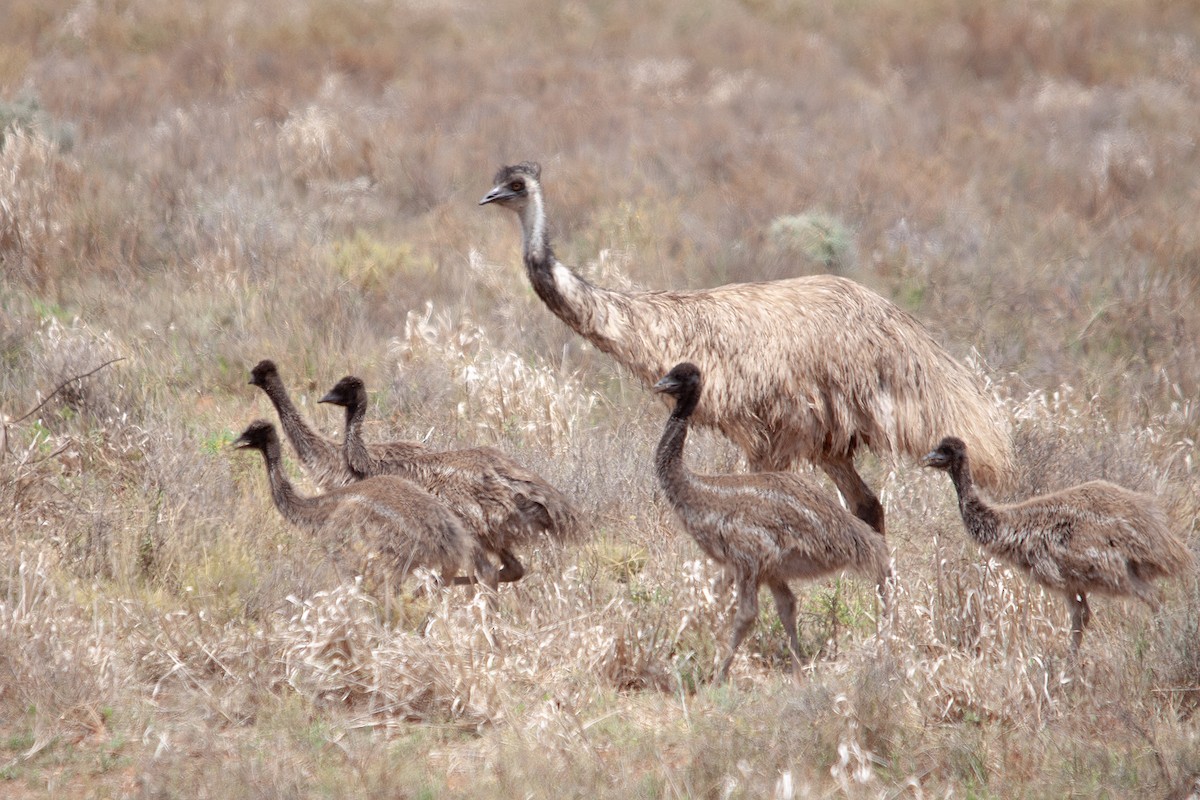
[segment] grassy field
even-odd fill
[[[512,215],[476,206],[501,163],[541,161],[558,255],[600,285],[684,288],[829,271],[855,278],[918,316],[953,355],[976,364],[1009,414],[1022,472],[1018,496],[1100,476],[1161,495],[1179,535],[1200,549],[1200,14],[1194,4],[1155,0],[622,2],[238,0],[8,0],[0,13],[0,794],[7,798],[771,797],[776,798],[1183,798],[1200,794],[1200,585],[1193,579],[1168,584],[1163,610],[1100,598],[1079,666],[1068,663],[1065,606],[981,553],[964,535],[949,481],[908,461],[863,461],[886,506],[898,581],[895,624],[878,635],[871,585],[854,577],[799,585],[806,675],[791,681],[784,634],[768,602],[725,687],[710,686],[729,611],[716,569],[680,529],[654,487],[651,456],[666,410],[553,316],[528,287]],[[309,419],[334,436],[342,418],[315,401],[344,373],[360,374],[371,388],[370,436],[499,446],[571,494],[592,527],[583,542],[523,552],[529,577],[502,589],[497,609],[457,591],[392,607],[331,576],[316,545],[290,529],[271,505],[260,459],[227,446],[252,418],[275,416],[247,373],[260,358],[272,358]],[[706,471],[745,469],[729,443],[704,433],[690,443],[689,462]]]

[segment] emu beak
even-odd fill
[[[945,466],[946,462],[943,456],[937,452],[933,451],[925,455],[920,462],[922,466],[938,468]]]
[[[665,376],[650,388],[654,393],[663,393],[669,390],[673,386],[674,382],[669,376]]]
[[[496,186],[491,190],[479,201],[479,205],[483,205],[502,200],[507,199],[512,196],[512,192],[505,186]]]
[[[325,395],[325,396],[318,400],[318,403],[336,403],[337,398],[332,391]]]

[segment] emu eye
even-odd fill
[[[510,190],[517,192],[524,190],[524,185],[523,181],[517,181],[513,181],[509,186]]]

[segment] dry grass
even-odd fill
[[[1200,149],[1200,19],[1183,3],[1085,1],[1000,5],[964,0],[835,4],[809,2],[492,4],[210,0],[192,4],[11,2],[0,30],[0,707],[0,793],[7,797],[975,797],[1186,797],[1200,778],[1200,582],[1170,584],[1162,613],[1101,599],[1078,670],[1067,661],[1064,606],[981,554],[963,535],[948,482],[906,463],[865,465],[886,504],[898,579],[895,618],[878,633],[870,586],[843,578],[803,587],[801,615],[806,678],[790,682],[785,638],[768,602],[724,689],[707,685],[723,646],[730,597],[658,499],[648,463],[665,411],[543,309],[522,276],[512,220],[474,206],[498,164],[534,157],[543,163],[559,255],[601,284],[686,288],[836,269],[917,313],[958,357],[979,359],[1014,420],[1023,496],[1099,476],[1160,494],[1193,549],[1200,544],[1200,292]],[[594,530],[584,542],[527,553],[530,576],[502,590],[498,609],[458,591],[387,605],[338,579],[271,508],[261,470],[227,452],[233,433],[270,408],[246,383],[249,365],[273,357],[306,414],[331,435],[342,420],[315,400],[348,371],[373,387],[372,435],[502,446],[575,497]],[[690,458],[709,471],[743,468],[727,443],[701,434]]]

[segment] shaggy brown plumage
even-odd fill
[[[362,380],[354,376],[345,376],[319,401],[342,406],[346,409],[345,460],[355,476],[398,475],[409,478],[447,503],[459,516],[484,549],[501,559],[500,582],[518,581],[526,571],[512,549],[543,533],[560,540],[577,536],[582,526],[571,502],[551,484],[495,448],[480,447],[437,452],[403,441],[373,444],[368,451],[361,433],[369,398]]]
[[[823,275],[688,291],[621,292],[596,287],[559,262],[550,248],[539,166],[526,163],[502,168],[481,204],[494,203],[516,211],[522,225],[525,269],[536,293],[568,326],[614,358],[648,387],[677,362],[692,361],[704,371],[707,397],[694,422],[718,429],[745,452],[754,470],[786,470],[802,460],[817,464],[829,475],[860,517],[884,532],[883,506],[855,470],[853,458],[861,446],[879,454],[921,456],[952,430],[968,439],[977,453],[979,478],[987,484],[1005,484],[1013,468],[1006,420],[982,390],[977,377],[945,352],[917,320],[864,286],[840,277]]]
[[[852,569],[874,578],[886,605],[886,582],[890,572],[886,540],[866,523],[851,514],[810,479],[795,472],[762,472],[747,474],[698,475],[684,465],[683,453],[689,422],[700,400],[702,377],[695,364],[679,364],[653,386],[654,391],[675,398],[675,405],[656,450],[655,468],[658,481],[683,526],[706,554],[729,571],[737,586],[738,604],[732,626],[730,649],[716,677],[723,682],[740,643],[757,617],[759,587],[765,583],[771,590],[784,628],[787,632],[794,662],[799,664],[799,644],[795,611],[797,601],[787,582],[791,580],[812,578],[843,569]]]
[[[296,451],[301,465],[311,481],[321,490],[329,490],[347,485],[357,479],[347,465],[344,457],[342,443],[319,433],[308,425],[293,403],[279,375],[276,364],[270,360],[262,360],[252,369],[249,383],[262,389],[275,407],[284,431]],[[425,447],[417,443],[410,443],[414,451],[425,451]]]
[[[1169,529],[1165,514],[1153,498],[1104,481],[1092,481],[1010,505],[991,505],[982,499],[975,488],[965,442],[955,437],[947,437],[923,461],[924,465],[949,472],[957,492],[961,514],[967,533],[989,553],[1015,566],[1041,585],[1064,596],[1071,610],[1071,648],[1077,651],[1090,616],[1087,592],[1124,596],[1133,595],[1156,610],[1161,602],[1161,593],[1150,581],[1195,570],[1194,557]]]
[[[410,481],[392,475],[363,480],[308,498],[297,493],[283,471],[280,442],[274,426],[265,420],[254,420],[233,443],[233,447],[261,450],[266,463],[272,499],[286,520],[318,539],[336,562],[367,578],[371,584],[386,586],[393,580],[398,583],[417,566],[437,569],[444,580],[453,580],[460,571],[475,571],[478,580],[495,589],[497,572],[460,523],[459,518],[429,493]]]

